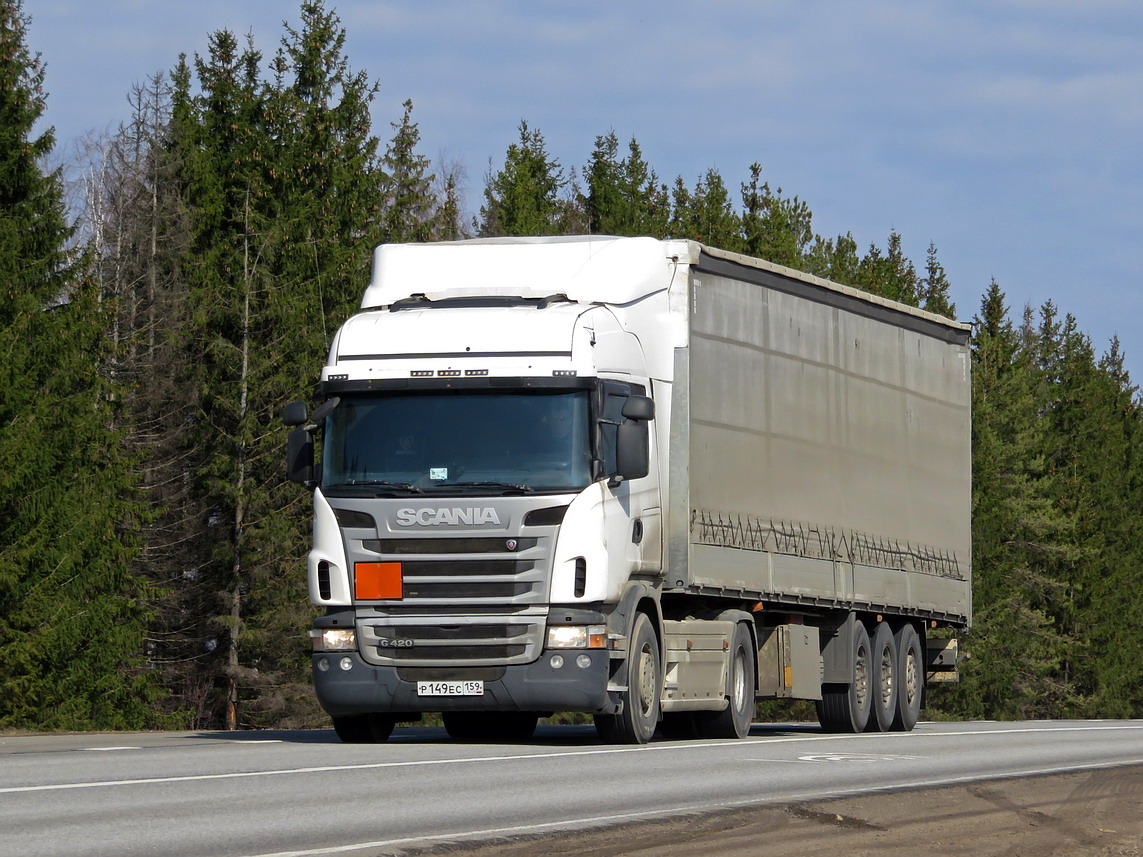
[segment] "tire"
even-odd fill
[[[624,668],[627,689],[624,693],[622,710],[618,714],[595,715],[595,725],[600,738],[608,743],[643,744],[651,740],[659,723],[662,681],[659,644],[650,619],[645,613],[638,613],[630,637]]]
[[[441,714],[446,731],[451,738],[458,740],[480,741],[491,740],[505,740],[509,741],[526,740],[534,735],[539,715],[534,712],[499,711],[471,712],[450,712]]]
[[[728,665],[727,696],[729,703],[726,709],[718,712],[699,712],[695,717],[702,737],[742,739],[749,733],[755,710],[755,685],[754,678],[756,671],[751,633],[745,624],[740,623],[735,626],[731,648],[731,658]]]
[[[850,683],[822,684],[822,699],[817,702],[818,719],[823,729],[828,732],[841,733],[858,733],[864,731],[870,717],[871,700],[870,675],[870,638],[863,624],[855,620],[852,635],[852,669]]]
[[[864,731],[871,732],[889,732],[897,713],[898,677],[899,664],[896,645],[893,634],[887,622],[879,622],[871,639],[870,685],[871,713]]]
[[[389,739],[395,724],[395,717],[381,714],[372,713],[368,714],[334,717],[332,719],[333,727],[339,739],[344,743],[384,743]]]
[[[907,732],[912,730],[918,721],[923,700],[924,688],[924,661],[920,638],[914,626],[907,623],[899,628],[895,635],[898,663],[897,702],[896,711],[891,730]]]

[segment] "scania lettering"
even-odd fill
[[[311,631],[314,690],[344,742],[383,741],[395,726],[439,711],[451,736],[467,739],[525,737],[544,714],[567,711],[590,714],[604,742],[643,743],[654,737],[742,737],[750,728],[757,699],[812,699],[823,729],[840,732],[910,730],[918,719],[928,687],[957,678],[956,632],[971,622],[969,326],[787,268],[687,241],[592,236],[381,245],[360,309],[336,333],[318,384],[313,415],[301,401],[288,406],[288,475],[313,491],[313,544],[307,560],[310,598],[321,611]]]
[[[443,525],[447,526],[466,525],[474,525],[478,526],[486,524],[501,525],[495,509],[490,508],[463,508],[417,509],[405,508],[397,511],[396,516],[398,526],[430,526]]]

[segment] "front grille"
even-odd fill
[[[506,539],[501,537],[490,538],[484,537],[453,537],[451,538],[418,538],[367,540],[363,542],[363,547],[371,551],[384,554],[399,555],[422,554],[422,555],[500,553],[523,551],[535,547],[538,542],[537,538]],[[508,545],[510,541],[513,545],[510,549]]]
[[[489,617],[473,617],[471,621],[465,621],[460,617],[450,617],[444,620],[427,617],[389,617],[382,621],[377,617],[364,617],[358,620],[358,633],[361,654],[367,662],[378,665],[433,666],[526,663],[538,658],[545,626],[544,617],[506,615],[499,621],[489,621]]]
[[[407,605],[434,602],[443,608],[466,607],[495,602],[507,609],[518,604],[540,604],[546,601],[549,558],[537,539],[519,540],[523,551],[507,552],[504,539],[438,538],[434,539],[406,539],[370,540],[362,543],[362,547],[375,552],[368,560],[400,563],[402,586],[400,602]]]
[[[371,539],[359,543],[370,554],[359,553],[354,560],[400,563],[401,598],[358,605],[357,633],[361,655],[369,664],[407,668],[442,669],[487,668],[534,662],[541,654],[546,622],[552,539],[548,536],[524,538],[460,535],[448,536]]]
[[[407,662],[428,660],[435,661],[469,661],[476,652],[473,647],[445,646],[438,646],[417,652],[409,649],[396,649],[388,652],[388,657],[394,661]],[[527,645],[492,645],[479,647],[479,655],[483,659],[509,660],[517,657],[527,651]]]
[[[422,583],[405,581],[404,598],[411,599],[502,598],[512,598],[529,592],[531,585],[524,583],[474,582],[452,583]]]
[[[454,640],[459,636],[490,638],[515,638],[528,632],[528,625],[488,624],[469,624],[471,625],[419,626],[416,632],[417,639],[425,641]],[[405,638],[408,631],[395,627],[374,625],[373,629],[378,640],[395,640]]]
[[[497,576],[515,576],[532,570],[535,566],[534,562],[507,560],[459,560],[455,561],[402,561],[402,576],[407,579],[412,577]]]
[[[414,605],[404,605],[397,602],[384,602],[368,608],[359,607],[359,612],[364,616],[363,610],[373,610],[372,616],[395,617],[415,617],[434,616],[438,617],[483,616],[497,616],[526,613],[531,609],[527,604],[501,606],[493,604],[483,605],[467,603],[456,605],[451,604],[426,602]]]

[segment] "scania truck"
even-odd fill
[[[308,558],[309,595],[320,612],[311,631],[313,679],[318,699],[344,742],[385,741],[395,725],[439,712],[450,735],[465,738],[522,738],[551,712],[586,712],[605,742],[645,743],[655,735],[736,738],[748,733],[758,699],[812,699],[825,731],[912,730],[930,684],[956,678],[956,632],[971,623],[969,326],[788,268],[684,240],[590,236],[498,239],[379,246],[360,311],[347,320],[333,339],[312,416],[302,401],[287,406],[289,477],[313,490],[313,546]]]

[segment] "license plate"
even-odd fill
[[[465,681],[418,681],[417,686],[418,696],[481,696],[484,692],[483,680],[467,680]]]

